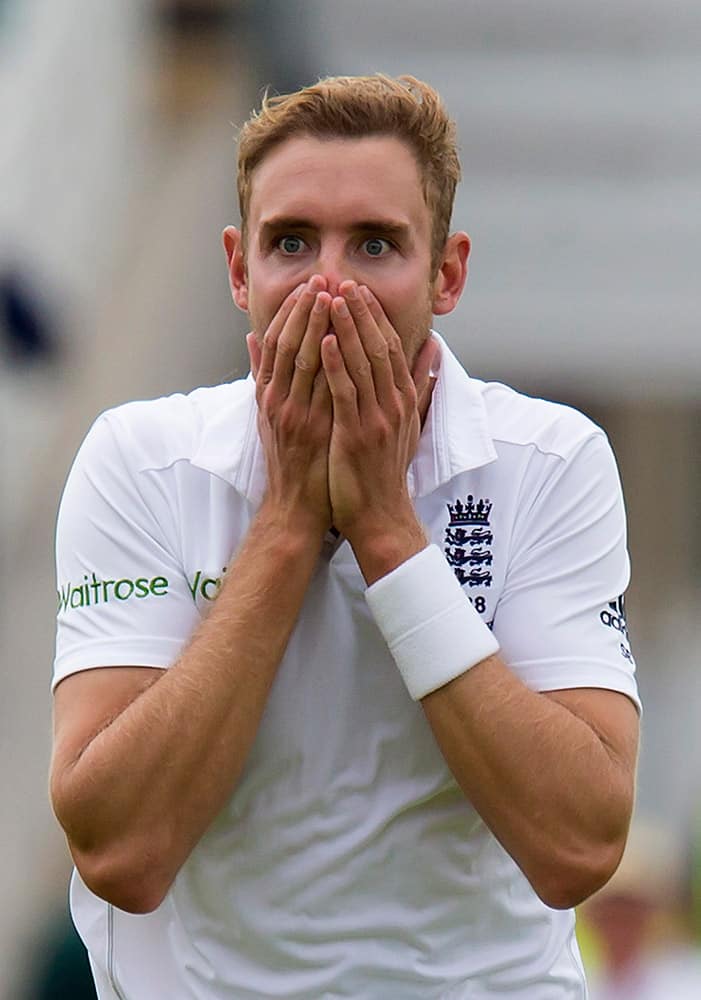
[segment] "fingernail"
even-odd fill
[[[303,282],[296,287],[292,293],[293,299],[298,299],[300,296],[306,285],[307,284]]]
[[[335,299],[334,303],[336,311],[340,316],[344,317],[348,317],[350,314],[348,306],[344,299]]]
[[[363,285],[364,286],[360,286],[360,292],[363,298],[369,303],[371,302],[373,297],[372,294],[367,286]]]
[[[309,287],[311,291],[316,292],[323,290],[324,280],[321,275],[316,274],[311,277],[309,283]]]
[[[313,312],[317,313],[321,313],[326,309],[328,304],[325,300],[320,297],[322,293],[318,293],[315,300],[313,307]]]
[[[358,298],[358,288],[356,284],[351,284],[344,293],[344,296],[349,299],[354,300]]]

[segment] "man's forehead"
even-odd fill
[[[317,213],[324,198],[338,210],[343,205],[361,221],[383,221],[388,225],[415,225],[426,206],[420,174],[413,152],[404,141],[392,136],[336,137],[322,138],[303,134],[293,136],[276,145],[256,167],[252,174],[249,207],[249,216],[256,216],[256,226],[279,216],[302,219]]]
[[[260,173],[263,166],[283,154],[288,155],[293,154],[300,158],[309,157],[314,159],[323,158],[325,152],[332,153],[336,150],[343,150],[347,155],[367,158],[377,151],[383,154],[390,150],[397,157],[407,156],[416,164],[414,151],[410,143],[400,136],[389,133],[374,133],[365,135],[315,134],[310,132],[300,131],[285,137],[276,142],[263,154],[253,170],[252,176]]]

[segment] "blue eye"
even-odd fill
[[[294,255],[299,253],[305,246],[304,242],[300,237],[293,235],[282,236],[278,242],[278,246],[282,253],[288,255]]]
[[[384,255],[391,249],[391,245],[386,239],[375,237],[365,241],[364,246],[365,252],[372,257],[379,257]]]

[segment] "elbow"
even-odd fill
[[[154,912],[161,904],[165,898],[168,888],[151,881],[144,880],[138,877],[111,872],[89,872],[86,877],[79,867],[80,874],[90,891],[115,907],[131,914],[145,915]]]
[[[147,853],[139,854],[135,852],[130,855],[120,851],[86,851],[78,849],[69,841],[72,857],[82,880],[88,889],[97,896],[119,909],[132,914],[147,914],[156,910],[165,898],[174,878],[163,871],[162,867],[152,862]]]
[[[172,863],[173,845],[164,843],[168,838],[151,829],[147,834],[134,832],[131,836],[124,830],[120,836],[105,832],[108,824],[97,825],[92,818],[85,820],[90,811],[81,803],[59,794],[60,789],[52,784],[51,799],[56,817],[63,829],[74,864],[85,886],[97,896],[121,910],[136,914],[147,914],[158,908],[165,897],[177,873],[179,865]]]
[[[539,898],[549,907],[557,910],[574,908],[582,903],[606,884],[614,873],[621,859],[624,843],[616,842],[595,847],[590,845],[588,850],[580,852],[578,856],[572,856],[553,860],[537,878],[531,879],[531,883]]]
[[[560,827],[556,841],[542,842],[533,878],[526,872],[532,886],[542,901],[552,909],[570,909],[580,905],[605,885],[611,878],[620,864],[628,835],[634,800],[632,784],[627,782],[618,796],[609,798],[606,809],[593,809],[585,814],[581,814],[572,822]]]

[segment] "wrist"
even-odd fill
[[[310,508],[309,504],[285,502],[281,502],[269,496],[265,496],[254,521],[258,527],[270,533],[271,537],[288,542],[291,549],[298,547],[306,549],[311,546],[320,545],[330,526],[328,517],[324,517],[321,513]]]
[[[366,598],[370,611],[388,646],[412,698],[417,701],[453,680],[499,650],[499,643],[471,604],[437,546],[429,545],[367,589]]]
[[[422,526],[412,511],[411,517],[401,520],[385,518],[373,521],[365,520],[346,535],[368,586],[390,573],[413,556],[425,549],[429,541]]]

